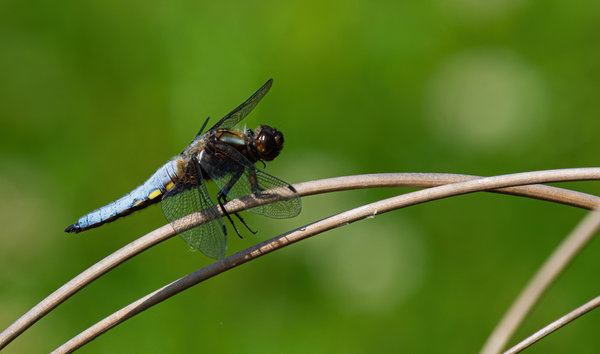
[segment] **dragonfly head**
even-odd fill
[[[270,161],[278,156],[283,147],[284,138],[282,133],[276,129],[266,125],[260,125],[255,131],[254,145],[258,154],[258,155],[261,160]]]

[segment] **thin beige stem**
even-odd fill
[[[561,243],[553,252],[536,273],[511,306],[492,333],[486,342],[481,352],[485,354],[500,353],[523,320],[537,302],[541,296],[571,261],[591,239],[600,226],[600,212],[596,211],[591,211]]]
[[[600,306],[600,295],[590,301],[572,311],[556,320],[533,334],[522,341],[505,352],[503,354],[513,354],[518,353],[550,334],[559,329],[583,315]]]
[[[278,249],[331,229],[346,225],[352,222],[396,209],[429,201],[472,192],[529,184],[565,181],[598,179],[600,175],[600,169],[596,168],[541,171],[483,178],[440,186],[405,194],[366,205],[338,214],[279,236],[234,254],[188,275],[149,294],[107,317],[81,333],[56,349],[54,353],[68,353],[82,346],[122,322],[180,292],[209,278]]]

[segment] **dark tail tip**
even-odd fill
[[[80,231],[79,228],[76,224],[73,224],[69,226],[65,229],[65,232],[70,233],[78,233]]]

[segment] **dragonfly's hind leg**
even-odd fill
[[[225,215],[228,219],[232,225],[237,235],[241,238],[243,237],[238,230],[233,220],[230,215],[224,207],[224,203],[228,201],[227,199],[227,195],[231,189],[243,174],[243,171],[240,171],[234,175],[229,181],[217,194],[217,200],[219,204]],[[253,234],[256,234],[256,231],[254,231],[250,228],[242,217],[236,212],[232,214],[238,218],[241,223]]]
[[[217,200],[221,209],[232,225],[237,235],[241,238],[243,238],[243,237],[238,230],[233,220],[230,215],[231,215],[224,207],[224,203],[227,202],[227,198],[225,194],[221,191],[217,194]],[[256,231],[253,231],[248,225],[242,217],[236,212],[237,213],[233,213],[234,216],[238,218],[241,223],[253,234],[256,234]]]

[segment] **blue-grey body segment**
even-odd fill
[[[154,199],[161,200],[160,196],[166,192],[166,186],[177,180],[177,173],[178,159],[176,158],[169,161],[161,167],[147,180],[141,185],[123,197],[109,204],[87,214],[80,218],[73,226],[76,232],[80,231],[100,225],[119,216],[128,214],[136,209],[136,207],[144,205],[150,200],[150,195],[154,192]],[[161,193],[155,193],[158,189]]]

